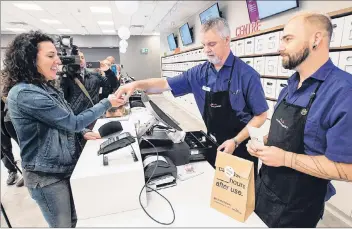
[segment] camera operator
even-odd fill
[[[60,86],[63,91],[65,99],[70,105],[73,111],[76,115],[98,103],[100,99],[99,94],[100,87],[105,88],[110,88],[110,83],[107,77],[100,75],[99,73],[89,72],[86,69],[86,65],[85,58],[83,52],[79,51],[77,46],[73,45],[72,48],[71,55],[79,55],[80,59],[80,73],[70,73],[65,77],[61,77]],[[83,90],[80,85],[75,81],[75,77],[84,86]],[[109,95],[104,94],[104,99]],[[88,93],[86,95],[85,91]]]

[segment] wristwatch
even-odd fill
[[[232,138],[233,142],[234,141],[236,149],[238,147],[240,143],[236,140],[236,137]]]

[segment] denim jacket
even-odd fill
[[[87,126],[103,115],[105,111],[111,107],[111,103],[106,99],[100,101],[99,103],[77,115],[74,114],[63,97],[62,93],[50,86],[46,85],[37,86],[33,84],[23,83],[19,83],[12,88],[9,93],[7,99],[10,116],[19,140],[22,163],[22,167],[28,171],[37,171],[51,173],[68,173],[72,172],[77,162],[79,156],[75,149],[75,132],[80,132]]]

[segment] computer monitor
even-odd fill
[[[190,28],[188,23],[186,23],[179,28],[181,38],[183,45],[188,45],[192,43],[193,43],[192,34],[191,28]]]
[[[269,0],[264,1],[252,0],[246,0],[248,13],[249,13],[250,23],[258,21],[256,20],[261,20],[287,11],[299,7],[299,1],[297,0],[287,0],[278,2],[278,1],[273,0],[269,1]]]
[[[177,48],[177,44],[176,39],[173,33],[171,33],[167,38],[170,51],[172,51],[176,49]]]
[[[201,13],[199,15],[201,23],[202,24],[206,21],[211,19],[221,17],[221,12],[220,12],[218,3],[216,3]]]
[[[154,116],[156,118],[165,125],[169,127],[179,131],[183,131],[177,123],[157,106],[154,102],[150,100],[149,96],[142,92],[141,99],[145,106]]]

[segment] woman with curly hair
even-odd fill
[[[4,92],[7,99],[10,117],[16,131],[20,147],[22,163],[24,182],[31,196],[37,203],[50,227],[75,227],[77,220],[69,179],[71,175],[79,157],[79,153],[75,148],[75,134],[84,134],[85,138],[91,140],[101,137],[93,132],[86,132],[85,128],[101,116],[111,107],[119,107],[125,102],[111,95],[108,99],[103,99],[96,105],[77,115],[74,114],[61,93],[50,82],[56,78],[58,66],[61,62],[52,38],[45,34],[38,31],[32,31],[15,37],[8,47],[4,61]]]

